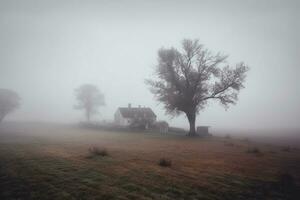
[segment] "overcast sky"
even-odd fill
[[[201,112],[197,119],[197,125],[209,125],[215,128],[252,128],[264,129],[293,128],[300,129],[300,92],[299,73],[300,34],[299,15],[300,4],[295,1],[264,0],[208,1],[148,1],[76,0],[71,1],[15,0],[0,0],[0,87],[15,90],[22,98],[22,107],[7,119],[14,120],[75,122],[83,119],[83,113],[73,109],[75,102],[73,90],[81,84],[90,83],[97,85],[105,95],[106,106],[100,109],[101,114],[96,119],[112,119],[116,108],[131,103],[135,106],[139,105],[151,107],[160,119],[166,120],[175,126],[188,127],[187,119],[183,116],[172,119],[164,113],[163,107],[156,102],[144,83],[144,79],[153,77],[153,70],[157,62],[157,51],[161,46],[179,48],[181,40],[185,38],[198,39],[208,48],[215,52],[219,51],[230,55],[228,61],[233,64],[243,60],[250,68],[244,89],[241,91],[237,105],[231,107],[226,111],[217,103],[210,103],[208,108]]]

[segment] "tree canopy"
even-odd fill
[[[3,120],[5,116],[12,112],[19,107],[20,103],[20,98],[17,93],[11,90],[5,89],[0,89],[0,122]]]
[[[158,63],[155,71],[156,79],[146,80],[146,82],[150,87],[151,92],[154,94],[157,100],[163,103],[167,113],[173,115],[185,113],[190,123],[190,128],[189,135],[196,135],[195,126],[196,114],[206,106],[209,100],[218,100],[226,109],[231,104],[237,103],[239,91],[244,87],[245,76],[249,68],[243,62],[237,63],[234,67],[230,67],[227,63],[226,60],[228,56],[220,53],[213,54],[196,40],[184,39],[182,42],[182,49],[178,50],[175,48],[161,48],[158,52]]]
[[[88,121],[89,121],[92,115],[97,113],[98,111],[98,107],[101,106],[105,105],[104,96],[97,87],[97,86],[90,84],[86,84],[82,85],[76,89],[75,90],[75,94],[78,104],[76,105],[75,106],[76,109],[80,109],[85,111],[85,114]]]

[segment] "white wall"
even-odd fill
[[[128,126],[130,123],[130,119],[126,118],[124,118],[121,114],[119,109],[118,109],[115,114],[115,123],[121,126]]]

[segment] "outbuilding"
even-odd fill
[[[200,136],[206,136],[210,135],[209,131],[209,127],[211,126],[198,126],[197,129],[197,134]]]

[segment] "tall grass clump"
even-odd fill
[[[281,150],[285,152],[291,152],[291,147],[289,146],[284,146],[284,148],[283,146]]]
[[[97,157],[95,156],[100,156],[102,157],[107,156],[109,155],[107,150],[104,148],[92,147],[91,146],[88,150],[89,153],[88,158]]]
[[[255,147],[250,147],[252,148],[248,148],[246,152],[246,153],[258,155],[262,155],[263,154],[261,150],[259,148]]]
[[[170,159],[164,158],[160,158],[159,163],[158,161],[159,166],[166,167],[171,167],[172,165],[172,161]]]
[[[227,139],[231,139],[232,138],[230,134],[226,134],[224,138]]]

